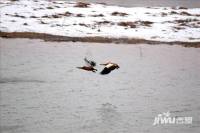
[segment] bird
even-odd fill
[[[118,64],[110,62],[106,62],[108,63],[101,64],[99,65],[104,65],[105,66],[104,69],[99,73],[103,75],[108,74],[112,71],[116,69],[119,69],[120,68]]]
[[[98,70],[94,68],[96,66],[96,62],[89,60],[85,57],[84,60],[85,61],[87,66],[77,67],[78,69],[82,69],[88,71],[96,72]]]
[[[84,66],[82,67],[77,67],[78,69],[82,69],[88,71],[96,72],[98,70],[90,66]]]
[[[89,66],[95,67],[96,66],[96,62],[89,60],[85,57],[84,60]]]

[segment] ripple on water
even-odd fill
[[[32,83],[45,83],[46,81],[39,80],[33,79],[29,79],[15,78],[1,78],[0,80],[0,84],[14,83],[27,83],[25,82]]]
[[[2,133],[5,132],[13,132],[17,130],[15,129],[23,128],[23,126],[21,125],[16,125],[8,126],[4,125],[6,126],[0,126],[0,130]]]

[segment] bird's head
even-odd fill
[[[96,72],[98,70],[94,68],[93,68],[92,72]]]
[[[115,64],[116,69],[119,69],[120,68],[119,65]]]

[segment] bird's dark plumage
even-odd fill
[[[96,66],[96,62],[89,60],[86,58],[84,58],[84,61],[90,66],[95,67]]]
[[[84,60],[87,64],[87,66],[79,67],[76,68],[88,71],[96,72],[98,70],[94,68],[96,66],[96,62],[88,60],[87,58],[84,58]]]
[[[88,71],[96,72],[98,70],[90,66],[84,66],[82,67],[77,67],[78,69],[82,69]]]
[[[105,63],[107,64],[101,64],[106,66],[105,67],[105,68],[99,73],[103,75],[108,74],[112,71],[119,68],[118,64],[112,63]]]
[[[103,75],[108,74],[112,71],[111,70],[105,67],[105,68],[99,73]]]

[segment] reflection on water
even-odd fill
[[[32,83],[30,82],[35,83],[45,83],[45,81],[34,79],[25,79],[13,78],[9,79],[3,78],[4,79],[0,78],[0,84],[13,83],[22,83],[25,82],[23,83],[28,82]]]
[[[199,131],[200,117],[200,105],[199,101],[200,97],[200,64],[199,60],[200,56],[200,48],[187,48],[180,46],[158,45],[147,45],[95,44],[63,42],[62,43],[52,42],[44,42],[40,40],[16,39],[0,39],[4,43],[0,43],[1,50],[0,81],[1,88],[0,89],[0,117],[1,121],[0,125],[2,133],[53,133],[57,132],[62,133],[130,133],[137,132],[146,133],[150,132],[157,133],[165,132],[188,133],[188,132],[195,133]],[[120,69],[114,71],[108,75],[100,75],[99,73],[104,67],[97,65],[99,72],[95,73],[79,70],[76,67],[84,63],[83,58],[86,56],[93,59],[99,64],[110,60],[116,62],[120,65]],[[194,121],[192,125],[164,126],[153,126],[154,117],[163,112],[169,111],[175,116],[192,116]]]
[[[16,130],[16,129],[24,127],[19,125],[14,125],[12,126],[0,126],[0,131],[1,133],[8,132],[15,132]]]
[[[101,119],[101,122],[100,127],[102,128],[100,128],[102,132],[106,133],[113,132],[114,129],[117,129],[114,127],[118,127],[120,126],[119,123],[121,122],[120,113],[117,112],[117,107],[116,107],[113,105],[109,103],[104,103],[106,104],[102,104],[101,108],[98,111],[99,114]]]

